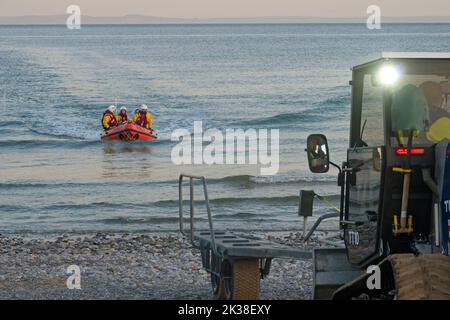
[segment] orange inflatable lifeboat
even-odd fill
[[[147,129],[140,126],[134,123],[128,123],[122,124],[110,129],[100,134],[102,140],[108,141],[115,140],[127,141],[146,140],[157,140],[157,134],[152,130]]]

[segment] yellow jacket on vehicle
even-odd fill
[[[437,143],[446,139],[450,139],[450,118],[445,117],[441,117],[431,125],[428,132],[427,131],[427,136],[428,140]]]
[[[152,118],[150,114],[151,113],[147,111],[146,113],[138,112],[140,113],[135,114],[133,118],[133,122],[143,127],[148,129],[152,128]]]

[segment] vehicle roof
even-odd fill
[[[450,59],[450,52],[382,52],[382,58],[387,59],[399,59],[397,58],[404,59]]]
[[[411,59],[422,60],[420,59],[427,60],[450,60],[450,52],[382,52],[381,57],[377,59],[355,66],[353,69],[357,69],[369,66],[369,65],[376,64],[382,61],[390,59]]]

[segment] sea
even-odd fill
[[[324,174],[309,173],[305,152],[306,138],[310,133],[323,133],[328,137],[331,159],[338,164],[345,160],[349,134],[351,67],[380,57],[383,51],[419,51],[450,52],[450,24],[383,24],[381,30],[370,30],[363,24],[200,24],[196,25],[82,25],[81,30],[70,30],[63,26],[0,26],[0,234],[36,234],[114,232],[173,232],[179,229],[178,181],[181,173],[206,177],[213,222],[216,229],[270,231],[301,230],[303,218],[298,215],[299,190],[313,190],[338,205],[339,193],[334,168]],[[202,121],[203,129],[279,130],[279,169],[275,175],[262,176],[260,166],[252,164],[193,164],[175,165],[171,152],[181,142],[171,137],[178,128],[193,131],[195,121]],[[125,105],[131,114],[142,102],[149,106],[160,139],[147,142],[105,142],[100,140],[102,112],[111,104]],[[194,187],[195,229],[205,228],[207,219],[202,185],[197,181]],[[182,185],[184,216],[189,217],[189,179]],[[315,217],[334,210],[317,200],[313,208]]]

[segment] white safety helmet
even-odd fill
[[[113,113],[117,110],[116,109],[115,105],[111,105],[106,109]]]
[[[144,111],[148,111],[148,106],[144,104],[142,104],[140,108],[140,110]]]
[[[127,111],[127,108],[125,106],[121,106],[120,110],[118,111],[120,112],[124,110]]]

